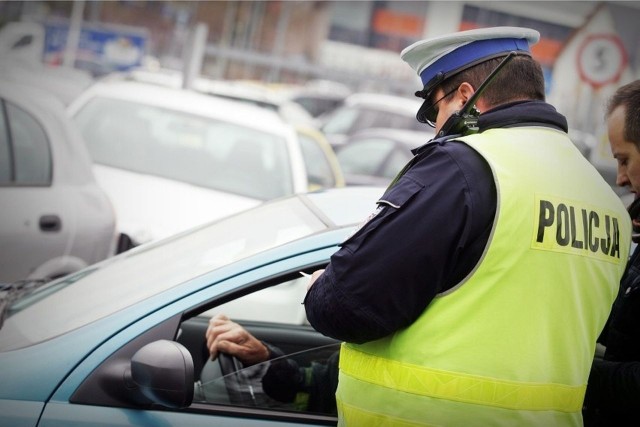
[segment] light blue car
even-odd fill
[[[227,356],[211,361],[203,334],[213,313],[224,313],[251,331],[256,337],[277,347],[301,366],[329,357],[340,344],[318,333],[307,324],[302,303],[308,278],[300,274],[324,267],[341,242],[374,210],[384,188],[352,187],[282,198],[155,243],[143,245],[56,281],[4,287],[0,293],[0,426],[22,427],[41,426],[261,426],[336,425],[335,415],[309,412],[302,405],[281,403],[264,394],[260,380],[270,362],[242,370],[238,361]]]

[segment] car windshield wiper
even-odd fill
[[[49,279],[26,279],[10,283],[0,283],[0,328],[2,328],[8,309],[13,303],[28,294],[50,281]]]

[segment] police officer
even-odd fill
[[[304,304],[309,322],[321,333],[345,341],[340,352],[340,375],[336,394],[340,425],[577,425],[581,423],[581,409],[597,337],[605,323],[628,257],[630,224],[627,212],[616,194],[569,140],[566,119],[545,101],[542,69],[531,57],[530,46],[539,39],[539,32],[525,28],[499,27],[466,31],[418,42],[404,49],[400,56],[419,74],[425,87],[415,94],[425,99],[416,119],[434,126],[439,137],[414,150],[415,157],[394,184],[383,194],[369,220],[350,237],[332,257],[326,269],[313,272]]]
[[[619,292],[608,321],[599,341],[607,347],[603,359],[595,359],[590,376],[585,403],[585,426],[640,426],[640,410],[638,406],[640,399],[640,248],[636,246],[620,284]],[[607,107],[606,115],[610,146],[613,154],[618,163],[617,185],[629,188],[636,198],[628,209],[633,220],[634,242],[640,243],[640,79],[619,88],[611,98]]]

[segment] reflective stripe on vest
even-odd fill
[[[409,393],[450,400],[518,410],[553,410],[565,412],[575,412],[581,409],[586,386],[569,386],[557,384],[537,384],[500,380],[478,376],[432,369],[389,360],[361,352],[343,343],[340,356],[339,368],[344,374],[381,386]]]
[[[394,418],[392,422],[390,420],[387,416],[363,410],[355,406],[346,404],[338,399],[337,403],[339,414],[345,414],[340,420],[339,426],[346,425],[373,427],[380,427],[389,426],[391,422],[394,427],[438,427],[438,424],[431,424],[423,422],[415,422],[399,418]]]

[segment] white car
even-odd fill
[[[91,161],[81,136],[64,111],[64,105],[50,93],[12,81],[2,80],[0,84],[0,161],[0,260],[0,282],[13,282],[25,279],[52,279],[74,272],[114,254],[116,242],[116,219],[113,208],[106,194],[96,183],[91,167]]]
[[[195,226],[248,208],[270,199],[307,191],[308,183],[302,151],[294,129],[282,121],[275,113],[253,106],[217,98],[196,92],[133,81],[105,80],[94,85],[76,99],[68,110],[84,137],[95,165],[94,169],[98,182],[107,192],[115,207],[121,231],[131,238],[134,245],[170,236]]]

